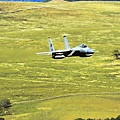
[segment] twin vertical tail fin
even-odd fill
[[[54,46],[53,46],[51,38],[49,36],[48,40],[49,44],[49,48],[50,52],[51,52],[55,51]]]
[[[67,36],[63,36],[64,38],[64,48],[67,50],[71,49],[70,48],[70,46],[66,37]],[[55,51],[51,38],[49,36],[48,40],[49,44],[49,48],[50,52],[51,52]]]
[[[63,36],[64,38],[64,45],[65,49],[69,50],[70,48],[70,46],[66,37],[67,36]]]

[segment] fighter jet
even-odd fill
[[[72,48],[70,48],[70,46],[66,37],[67,36],[63,36],[64,40],[64,48],[66,49],[62,50],[55,50],[51,39],[50,37],[48,38],[49,46],[49,52],[39,52],[35,54],[51,55],[53,59],[62,59],[66,57],[71,57],[75,56],[84,57],[89,57],[93,55],[94,53],[93,49],[90,49],[86,44],[82,44],[76,47]]]

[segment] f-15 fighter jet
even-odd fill
[[[72,48],[70,48],[70,46],[66,37],[67,36],[63,36],[64,40],[64,45],[65,49],[63,50],[55,50],[51,39],[50,37],[48,38],[49,46],[50,51],[48,52],[40,52],[35,54],[51,55],[53,59],[62,59],[66,57],[71,57],[75,56],[84,57],[89,57],[93,55],[94,53],[93,49],[90,49],[86,44],[82,44],[76,47]]]

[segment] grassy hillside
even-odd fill
[[[120,112],[120,60],[115,60],[112,56],[112,52],[116,49],[120,50],[120,2],[75,2],[71,3],[67,2],[33,3],[16,3],[8,2],[10,3],[0,2],[0,46],[1,44],[0,53],[0,99],[9,98],[13,104],[12,111],[13,115],[5,116],[6,120],[55,120],[73,120],[80,117],[87,118],[99,118],[116,117]],[[95,49],[95,54],[89,58],[81,58],[79,57],[67,58],[60,60],[55,60],[48,56],[40,56],[35,54],[36,52],[49,51],[47,39],[50,35],[56,49],[64,49],[62,35],[66,35],[72,48],[82,43],[86,44],[91,48]]]

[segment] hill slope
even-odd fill
[[[0,51],[1,56],[0,61],[0,95],[1,99],[10,98],[11,102],[14,104],[12,108],[13,115],[4,117],[8,120],[13,119],[17,120],[26,119],[30,120],[31,119],[40,120],[44,119],[53,120],[57,119],[66,120],[74,119],[78,117],[89,118],[87,117],[96,118],[116,117],[120,112],[119,108],[120,90],[120,61],[115,59],[111,56],[114,49],[120,49],[120,3],[112,2],[78,2],[74,3],[64,2],[35,3],[8,3],[0,2],[1,9],[0,20],[1,20],[0,39],[1,46]],[[67,35],[71,47],[74,47],[82,43],[86,43],[91,48],[95,49],[95,53],[92,57],[88,58],[72,57],[74,58],[66,58],[62,60],[54,60],[49,56],[38,56],[34,53],[41,51],[48,51],[48,46],[47,39],[50,35],[56,49],[63,49],[63,35]]]

